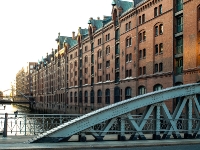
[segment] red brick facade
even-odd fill
[[[77,113],[83,114],[110,104],[132,97],[149,92],[177,85],[189,83],[194,83],[200,81],[199,71],[200,59],[199,37],[200,33],[200,0],[135,0],[135,4],[132,3],[132,7],[126,10],[124,9],[131,3],[126,3],[118,0],[114,0],[110,21],[106,15],[102,20],[90,18],[88,25],[88,29],[83,29],[79,28],[77,36],[72,33],[72,37],[66,37],[58,35],[57,42],[59,47],[51,54],[47,54],[46,58],[38,63],[33,74],[33,94],[36,100],[36,109],[46,112],[53,113]],[[172,110],[175,104],[168,103],[168,105]],[[136,113],[141,113],[139,109]]]

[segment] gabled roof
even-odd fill
[[[68,43],[70,46],[71,47],[75,46],[77,44],[77,40],[73,39],[71,38],[73,37],[65,37],[64,41],[62,42]]]
[[[91,21],[90,19],[91,24],[96,27],[96,31],[97,30],[103,27],[103,20],[96,20],[92,19]]]

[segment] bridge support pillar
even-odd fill
[[[118,141],[125,141],[126,140],[125,133],[125,117],[121,117],[121,122],[117,122],[120,124],[120,132],[118,136]]]
[[[160,106],[163,105],[159,103],[157,104],[156,105],[156,106],[153,111],[154,126],[155,131],[152,138],[155,140],[160,140],[161,139],[160,132],[160,126],[161,122],[160,117]]]
[[[86,142],[86,138],[85,134],[80,134],[78,137],[79,142]]]
[[[104,136],[95,136],[95,141],[103,141]]]

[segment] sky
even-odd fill
[[[36,62],[44,56],[45,58],[46,53],[50,53],[52,48],[56,49],[56,41],[55,41],[60,31],[61,36],[72,36],[72,31],[75,31],[77,35],[78,27],[85,28],[89,27],[87,23],[90,17],[92,17],[95,19],[98,17],[103,18],[104,15],[110,16],[112,11],[112,0],[55,0],[0,0],[0,90],[5,91],[11,87],[11,82],[14,83],[17,72],[28,62]]]

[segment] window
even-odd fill
[[[88,84],[88,80],[89,79],[85,78],[85,84]]]
[[[158,15],[158,10],[156,6],[154,9],[154,17],[157,17]]]
[[[127,23],[126,24],[126,29],[125,30],[127,31],[131,29],[131,22]]]
[[[88,103],[88,92],[86,90],[84,96],[85,94],[85,103]]]
[[[98,52],[98,58],[101,58],[102,56],[102,51],[100,49]]]
[[[88,57],[86,55],[85,57],[85,63],[89,62],[88,61]]]
[[[79,103],[82,103],[82,91],[80,91],[79,94]]]
[[[91,46],[91,52],[94,52],[94,43],[92,43]]]
[[[160,43],[159,46],[159,53],[163,53],[163,43]]]
[[[132,54],[130,52],[129,57],[129,61],[132,61]]]
[[[140,33],[139,36],[139,41],[142,42],[142,33]]]
[[[88,72],[88,68],[85,68],[85,74],[89,73]]]
[[[106,61],[106,66],[107,68],[110,67],[110,60],[108,61]]]
[[[125,90],[125,99],[128,99],[132,97],[131,95],[132,91],[133,90],[129,87],[128,86]]]
[[[133,76],[132,75],[132,70],[130,68],[129,73],[129,77]]]
[[[98,76],[98,82],[102,82],[102,76]]]
[[[77,92],[74,93],[74,98],[75,98],[74,102],[77,103]]]
[[[126,78],[129,77],[128,73],[129,73],[127,69],[126,71]]]
[[[139,57],[141,60],[142,56],[142,50],[140,50],[139,53]]]
[[[72,53],[70,56],[70,59],[74,58],[73,57]]]
[[[75,61],[74,64],[75,67],[77,67],[77,61]]]
[[[158,26],[156,26],[155,29],[155,36],[158,36]]]
[[[159,15],[163,14],[162,13],[162,5],[159,5]]]
[[[158,45],[155,45],[155,54],[158,54]]]
[[[129,62],[128,53],[126,56],[126,62]]]
[[[110,52],[110,47],[108,45],[106,48],[106,54],[107,56]]]
[[[106,89],[106,93],[105,91],[106,95],[105,102],[106,104],[110,104],[110,90],[108,89]]]
[[[126,40],[126,47],[127,47],[131,46],[132,42],[132,38],[130,37],[129,36]]]
[[[141,16],[139,16],[139,25],[142,24],[141,20]]]
[[[183,30],[183,16],[181,16],[177,18],[177,33],[184,31]]]
[[[106,35],[106,41],[110,40],[110,33]]]
[[[180,37],[176,39],[176,53],[179,54],[183,53],[183,37]]]
[[[142,67],[139,67],[139,75],[142,75]]]
[[[70,93],[70,101],[72,104],[73,100],[73,95],[72,97],[73,93],[71,91]]]
[[[93,89],[90,93],[90,103],[94,103],[94,91]]]
[[[145,14],[143,14],[142,17],[142,23],[146,22],[145,21]]]
[[[146,93],[146,88],[144,86],[140,86],[138,89],[138,95],[142,95]]]
[[[146,74],[146,67],[144,65],[143,70],[143,74]]]
[[[162,85],[158,84],[156,84],[153,88],[154,91],[162,90],[163,89]]]
[[[163,24],[160,24],[159,27],[159,33],[160,35],[163,34]]]
[[[147,40],[146,39],[146,32],[144,30],[143,35],[143,41]]]
[[[75,71],[75,76],[77,76],[77,71]]]
[[[99,38],[98,41],[98,45],[102,44],[101,43],[101,38]]]
[[[91,62],[93,65],[94,61],[94,55],[91,55]]]
[[[99,88],[98,93],[98,98],[97,96],[98,99],[98,103],[101,103],[102,101],[102,92]]]
[[[89,50],[88,49],[87,45],[86,47],[85,45],[85,51]]]
[[[110,74],[106,74],[106,81],[109,81],[110,79]]]
[[[158,64],[155,64],[155,73],[158,72]]]
[[[146,49],[143,49],[143,58],[147,57],[146,56]]]
[[[159,72],[162,72],[163,70],[163,63],[159,63]]]

